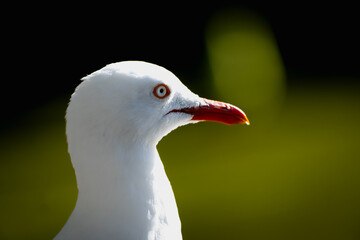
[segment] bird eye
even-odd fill
[[[170,94],[170,91],[167,85],[164,84],[160,84],[158,85],[154,88],[153,93],[155,96],[156,97],[160,99],[164,99],[166,97]]]

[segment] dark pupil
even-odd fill
[[[163,90],[165,89],[161,88],[159,90],[161,94],[165,91]]]

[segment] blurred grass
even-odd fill
[[[251,125],[247,128],[222,126],[215,126],[211,123],[188,127],[178,130],[178,136],[174,133],[161,142],[160,150],[176,193],[183,222],[184,239],[238,239],[359,239],[360,211],[358,203],[360,199],[360,154],[358,150],[360,128],[357,123],[360,112],[359,107],[352,105],[359,101],[359,95],[335,88],[321,93],[318,88],[311,91],[305,89],[290,93],[278,121],[266,130],[260,126]],[[333,121],[335,112],[342,120],[337,123]],[[173,163],[174,157],[173,152],[177,152],[176,159],[181,162]],[[182,151],[175,150],[180,143]]]
[[[322,239],[358,239],[360,226],[360,161],[360,153],[358,149],[360,140],[358,120],[360,116],[359,96],[354,89],[334,87],[325,91],[320,88],[309,88],[297,89],[289,92],[278,120],[269,128],[254,125],[246,126],[229,126],[213,123],[204,123],[182,127],[168,136],[159,144],[158,148],[175,192],[183,225],[184,239]],[[62,101],[51,104],[28,117],[37,119],[1,137],[0,162],[1,191],[0,196],[0,239],[50,239],[59,230],[74,206],[76,198],[76,185],[74,175],[66,149],[66,141],[64,133],[63,112],[66,102]],[[59,121],[46,121],[50,110]]]
[[[251,126],[229,126],[213,123],[204,123],[183,127],[173,132],[160,142],[158,149],[174,189],[182,222],[184,239],[336,239],[347,240],[360,238],[360,153],[359,149],[360,135],[360,98],[358,85],[344,85],[341,78],[326,85],[307,84],[290,88],[285,86],[285,72],[274,40],[269,29],[259,17],[249,12],[237,12],[231,9],[231,13],[223,12],[215,17],[209,25],[207,40],[208,56],[216,92],[212,96],[238,105],[248,114]],[[17,127],[2,133],[0,139],[0,239],[51,239],[59,231],[74,207],[77,193],[74,173],[67,151],[64,117],[68,99],[60,99],[36,110],[20,121]]]
[[[75,205],[76,197],[76,186],[75,177],[67,151],[64,117],[66,102],[63,98],[34,111],[27,116],[8,132],[4,132],[0,139],[0,210],[0,239],[50,239],[66,220]]]

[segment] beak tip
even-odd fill
[[[248,119],[245,114],[243,114],[240,119],[240,120],[239,124],[243,124],[250,125],[250,121]]]
[[[237,114],[240,121],[238,122],[241,124],[251,125],[250,124],[250,122],[245,113],[240,109],[234,106],[233,108],[237,110]]]

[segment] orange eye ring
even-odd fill
[[[153,91],[154,96],[160,99],[163,99],[170,95],[170,90],[167,85],[163,84],[160,84],[156,86]]]

